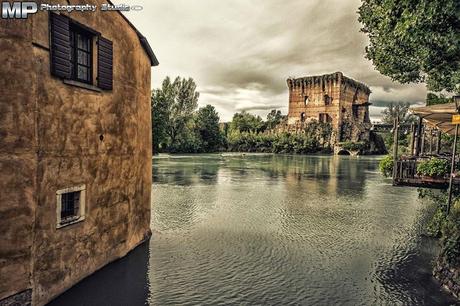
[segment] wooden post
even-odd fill
[[[453,180],[453,176],[455,169],[455,162],[456,152],[458,133],[459,126],[460,125],[456,124],[455,130],[454,145],[453,143],[452,153],[451,166],[449,182],[448,196],[447,209],[446,214],[449,216],[452,199]]]
[[[429,140],[429,150],[431,156],[433,153],[433,131],[430,127]]]
[[[410,155],[412,156],[414,155],[415,143],[416,131],[416,127],[414,123],[412,123],[411,126],[411,136],[410,151]]]
[[[416,147],[415,156],[419,156],[420,154],[421,140],[422,128],[423,120],[420,116],[417,130]]]
[[[442,134],[441,136],[441,132],[438,128],[437,135],[437,139],[436,150],[436,154],[439,155],[441,150],[441,140]]]
[[[420,155],[424,156],[425,146],[425,126],[422,126],[422,129],[420,137],[421,137],[420,154]]]
[[[398,158],[398,154],[399,128],[399,119],[398,117],[394,119],[394,126],[393,131],[394,135],[393,148],[393,159],[394,163],[393,164],[393,185],[396,185],[397,171]]]

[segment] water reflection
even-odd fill
[[[154,305],[222,305],[227,304],[312,305],[450,305],[456,302],[441,290],[431,276],[431,261],[437,250],[434,242],[421,237],[434,205],[418,200],[416,190],[408,188],[394,188],[377,173],[377,158],[365,158],[317,156],[241,155],[217,155],[161,156],[154,159],[152,201],[152,223],[153,235],[148,250],[144,248],[137,252],[151,253],[135,263],[124,261],[113,269],[100,271],[107,275],[101,280],[90,276],[91,286],[84,286],[85,291],[71,295],[77,299],[84,294],[88,301],[108,284],[106,279],[117,283],[116,288],[127,286],[126,279],[116,277],[118,270],[142,275],[144,291],[125,291],[131,303],[125,304],[112,300],[110,305],[140,305],[145,302]],[[104,305],[90,303],[77,305]]]

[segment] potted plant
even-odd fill
[[[449,163],[447,160],[434,157],[427,160],[425,160],[421,162],[417,165],[417,175],[422,176],[420,177],[437,178],[444,178],[449,172]]]

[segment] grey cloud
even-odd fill
[[[371,121],[380,121],[382,118],[383,117],[382,112],[385,108],[384,107],[380,107],[370,106],[370,108],[369,112]]]
[[[372,106],[376,107],[383,108],[387,107],[392,104],[404,103],[408,103],[406,102],[400,102],[394,101],[396,102],[380,101],[373,101],[372,104]],[[420,105],[420,103],[414,102],[409,102],[410,105]]]
[[[357,20],[356,12],[361,0],[292,0],[288,1],[274,0],[238,0],[226,1],[204,0],[137,0],[137,4],[144,6],[144,11],[125,13],[128,17],[148,39],[160,61],[160,65],[152,70],[153,87],[159,87],[164,76],[180,76],[195,78],[201,92],[200,105],[211,104],[215,106],[223,120],[229,120],[234,112],[244,109],[259,114],[277,105],[287,111],[288,96],[286,80],[290,75],[296,77],[341,71],[346,75],[367,84],[372,89],[371,102],[407,101],[413,103],[420,103],[425,99],[426,91],[423,85],[408,85],[396,83],[376,71],[370,62],[364,58],[364,49],[368,38],[358,30],[362,27]],[[373,116],[378,117],[379,108],[372,108]]]
[[[259,106],[243,107],[237,108],[237,110],[242,111],[269,111],[273,109],[280,109],[284,107],[286,105],[284,104],[278,104],[276,105],[263,105]]]

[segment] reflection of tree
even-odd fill
[[[336,192],[338,196],[347,195],[359,196],[363,196],[364,189],[366,181],[366,175],[367,171],[371,170],[375,170],[376,165],[375,161],[368,161],[359,159],[343,157],[337,157],[336,160],[337,162],[334,170],[337,182],[337,187]]]
[[[174,158],[170,161],[165,162],[160,159],[156,162],[153,163],[153,182],[156,184],[170,184],[188,186],[203,184],[209,185],[210,184],[214,184],[217,180],[217,175],[220,165],[217,161],[219,157],[217,155],[212,158],[204,158],[199,155],[195,156],[180,158]]]
[[[263,157],[258,157],[258,163],[257,168],[266,173],[272,179],[284,178],[286,182],[286,187],[292,193],[308,191],[315,192],[322,194],[329,194],[346,195],[351,192],[353,194],[362,194],[365,186],[366,172],[370,170],[375,170],[375,163],[371,160],[367,161],[344,157],[316,156],[298,156],[276,155],[267,155]]]

